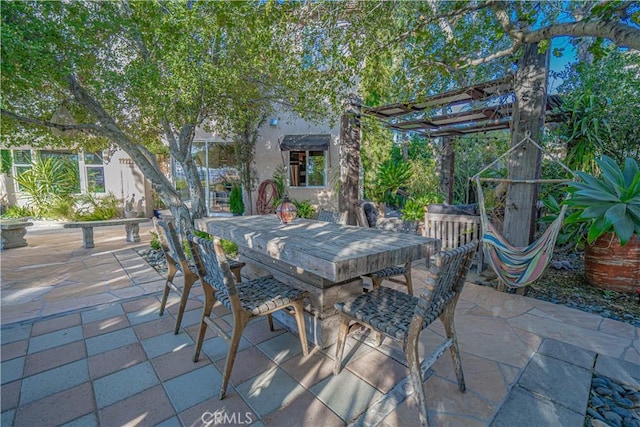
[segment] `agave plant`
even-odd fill
[[[599,237],[608,232],[612,232],[619,238],[621,245],[625,245],[631,238],[634,233],[640,234],[640,171],[637,161],[631,158],[626,158],[623,170],[610,157],[604,156],[596,161],[601,172],[599,177],[583,172],[576,172],[582,181],[569,184],[568,190],[572,196],[563,203],[578,209],[576,214],[569,216],[565,222],[575,222],[584,221],[588,223],[587,241],[590,245]]]

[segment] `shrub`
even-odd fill
[[[301,202],[292,199],[292,203],[298,208],[297,215],[298,218],[305,218],[309,219],[314,217],[315,213],[315,208],[307,201],[301,201]]]
[[[242,191],[240,186],[234,185],[232,189],[230,194],[229,201],[230,210],[233,214],[242,215],[245,209],[244,203],[242,197]]]

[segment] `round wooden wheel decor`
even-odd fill
[[[273,180],[265,180],[260,184],[258,188],[257,203],[257,210],[258,214],[262,215],[267,214],[272,214],[276,212],[275,207],[276,203],[279,199],[279,193],[276,185]]]

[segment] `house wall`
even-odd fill
[[[257,172],[257,185],[268,179],[272,179],[275,169],[284,164],[286,168],[287,178],[285,189],[291,199],[299,201],[307,201],[318,209],[322,208],[336,210],[338,205],[337,193],[334,188],[339,176],[339,124],[332,127],[327,123],[321,124],[313,124],[300,119],[293,115],[282,114],[277,117],[278,121],[277,126],[270,126],[269,118],[261,129],[256,146],[255,164]],[[322,188],[314,187],[310,188],[298,187],[289,187],[288,182],[289,173],[288,168],[289,151],[280,151],[279,142],[287,135],[303,135],[306,134],[331,134],[331,140],[327,156],[327,173],[326,186]],[[253,191],[252,196],[253,215],[256,211],[257,191]]]
[[[105,188],[107,193],[111,192],[125,201],[130,200],[134,195],[134,209],[138,211],[138,216],[149,217],[153,216],[153,209],[152,188],[149,182],[144,176],[142,172],[128,155],[124,151],[118,150],[112,155],[110,162],[104,165],[105,173]]]

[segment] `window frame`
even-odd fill
[[[292,188],[309,188],[311,189],[326,188],[328,180],[328,150],[290,150],[287,165],[287,178],[288,186]],[[309,159],[312,157],[321,157],[317,155],[312,156],[310,153],[322,153],[323,163],[322,173],[323,181],[322,185],[309,185]],[[304,185],[292,185],[292,167],[292,157],[294,153],[304,153]],[[297,176],[300,178],[301,175]]]

